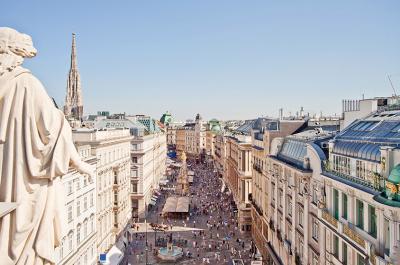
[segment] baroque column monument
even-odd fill
[[[64,117],[63,112],[57,109],[41,83],[31,72],[21,66],[25,58],[30,58],[36,56],[36,50],[33,46],[31,37],[10,28],[0,28],[0,170],[1,174],[0,191],[0,203],[17,203],[17,208],[9,214],[4,216],[0,222],[0,264],[6,264],[37,265],[54,263],[54,248],[60,244],[66,217],[64,202],[64,188],[60,180],[63,175],[67,173],[70,166],[85,174],[92,175],[93,171],[91,167],[82,161],[73,144],[72,138],[71,127]]]

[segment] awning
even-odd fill
[[[176,212],[183,213],[187,213],[189,210],[189,197],[169,197],[166,202],[163,209],[163,213],[172,213]]]
[[[156,204],[156,202],[152,200],[149,202],[149,205],[155,206]]]
[[[114,265],[119,265],[122,260],[124,256],[123,252],[114,245],[109,251],[107,254],[107,263],[105,264]]]
[[[156,200],[158,199],[158,196],[153,195],[151,199]]]

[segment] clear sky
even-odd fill
[[[234,119],[253,118],[264,115],[277,116],[279,108],[284,108],[285,113],[297,111],[302,105],[308,112],[332,114],[340,112],[342,99],[381,96],[390,96],[392,92],[386,74],[393,74],[394,83],[400,94],[400,1],[366,1],[234,1],[209,0],[195,1],[98,1],[19,1],[4,1],[1,5],[0,25],[12,27],[31,36],[38,51],[37,57],[26,61],[25,65],[43,82],[49,94],[55,98],[59,105],[63,105],[70,59],[71,33],[77,33],[78,65],[81,77],[86,115],[100,110],[151,115],[158,119],[164,111],[168,110],[178,119],[193,118],[198,111],[205,118]]]

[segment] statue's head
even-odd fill
[[[35,56],[37,52],[33,45],[32,40],[30,36],[19,32],[11,28],[5,27],[0,27],[0,75],[4,74],[7,71],[11,71],[15,68],[23,63],[24,58],[30,58]]]

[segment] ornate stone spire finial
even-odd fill
[[[76,52],[76,34],[74,33],[72,33],[72,41],[71,58],[71,64],[70,68],[73,69],[77,70]]]

